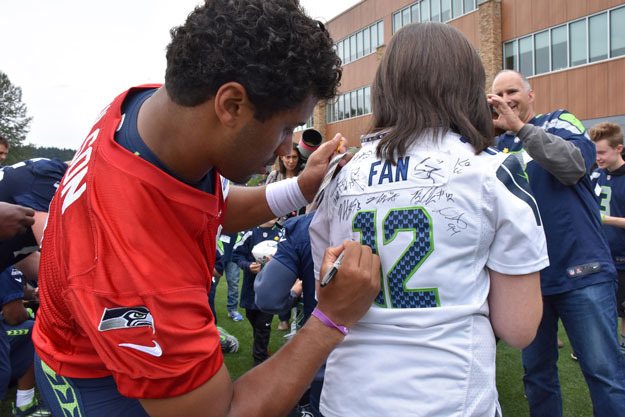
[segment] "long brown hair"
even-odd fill
[[[408,25],[397,32],[390,41],[376,74],[372,89],[373,131],[390,130],[380,142],[377,149],[378,157],[395,162],[397,157],[404,155],[408,147],[420,137],[426,129],[433,129],[435,138],[452,130],[468,140],[478,153],[495,142],[491,115],[487,105],[485,89],[485,72],[478,54],[461,32],[446,24],[428,22]]]

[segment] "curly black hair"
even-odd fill
[[[204,5],[197,7],[188,17],[185,24],[171,30],[172,41],[167,48],[167,67],[165,79],[165,86],[170,98],[179,105],[194,106],[212,98],[222,84],[233,81],[244,86],[250,100],[255,107],[255,117],[262,122],[276,113],[294,108],[311,95],[321,100],[334,98],[341,76],[341,62],[333,47],[333,41],[323,24],[308,17],[300,6],[298,0],[207,0]]]

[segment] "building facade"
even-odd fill
[[[339,131],[348,139],[350,146],[358,146],[360,136],[368,131],[371,121],[370,89],[374,75],[385,48],[395,31],[410,23],[428,21],[444,22],[458,28],[479,51],[487,73],[487,91],[495,74],[502,69],[515,69],[527,76],[536,94],[536,109],[538,113],[565,108],[582,120],[587,128],[600,121],[609,120],[618,123],[625,128],[625,0],[363,0],[325,24],[336,43],[336,49],[343,62],[343,76],[338,97],[334,100],[317,106],[307,126],[313,126],[329,139]]]

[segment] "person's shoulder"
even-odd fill
[[[586,129],[582,122],[572,113],[565,109],[557,109],[549,113],[541,114],[535,116],[533,125],[540,126],[546,129],[562,129],[570,131],[573,133],[582,134],[586,133]]]

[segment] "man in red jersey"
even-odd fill
[[[133,88],[119,95],[104,111],[77,153],[52,202],[42,250],[40,277],[41,304],[34,335],[38,384],[54,415],[109,416],[280,416],[293,407],[333,347],[343,340],[345,329],[359,319],[369,307],[379,288],[379,261],[367,247],[351,242],[327,250],[326,269],[344,249],[345,259],[334,281],[318,294],[321,316],[312,320],[276,355],[232,383],[223,362],[218,333],[207,302],[218,233],[245,229],[299,208],[312,200],[329,162],[341,139],[339,135],[319,148],[309,159],[306,170],[296,178],[261,188],[228,187],[228,179],[241,184],[280,155],[290,153],[293,128],[306,122],[318,100],[334,97],[340,77],[340,63],[325,27],[304,14],[296,0],[210,0],[190,13],[185,24],[172,30],[172,40],[167,49],[167,68],[164,86],[150,85]]]

